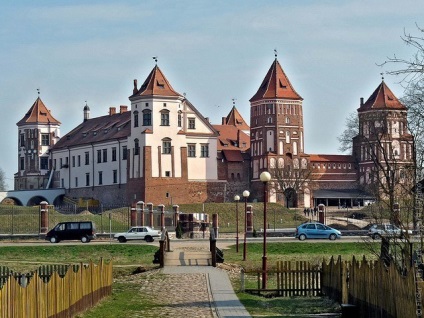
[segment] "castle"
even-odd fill
[[[392,93],[383,80],[365,103],[362,98],[358,109],[359,133],[353,140],[353,153],[349,155],[308,154],[304,148],[303,99],[294,88],[276,57],[257,91],[250,100],[250,126],[242,117],[234,105],[228,115],[222,118],[221,124],[211,124],[185,96],[175,91],[160,68],[156,64],[141,86],[134,79],[134,87],[129,98],[130,106],[110,107],[107,115],[90,119],[90,108],[86,104],[83,110],[83,122],[60,138],[60,122],[55,119],[39,97],[18,124],[18,171],[15,175],[15,190],[55,188],[64,188],[69,198],[93,198],[105,203],[130,203],[140,201],[165,204],[208,202],[227,202],[247,188],[251,193],[249,200],[263,200],[260,173],[266,170],[272,171],[269,195],[270,202],[280,202],[290,207],[312,207],[320,204],[345,206],[362,205],[375,196],[364,191],[376,176],[376,162],[369,156],[382,141],[378,129],[383,133],[387,148],[400,165],[410,165],[413,161],[413,140],[407,129],[407,109]]]

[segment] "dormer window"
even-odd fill
[[[163,80],[157,80],[157,86],[162,89],[164,89],[165,84]]]

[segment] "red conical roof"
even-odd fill
[[[398,99],[388,87],[383,80],[381,83],[365,103],[361,105],[357,112],[372,110],[385,109],[404,110],[408,110]]]
[[[129,97],[146,96],[151,96],[155,95],[164,96],[182,96],[174,90],[158,66],[156,65],[150,73],[138,91]]]
[[[263,99],[277,99],[304,100],[294,89],[288,78],[284,72],[280,64],[277,59],[275,59],[256,94],[250,99],[250,103],[251,102]]]
[[[233,107],[228,115],[225,120],[225,124],[228,125],[232,125],[242,130],[249,130],[250,128],[236,108],[234,105]]]
[[[38,97],[27,113],[25,115],[17,124],[19,126],[25,124],[39,123],[42,124],[56,124],[60,125],[61,123],[52,116],[50,112],[39,97]]]

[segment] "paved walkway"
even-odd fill
[[[194,275],[191,277],[195,278],[199,274],[204,274],[205,279],[201,282],[192,282],[190,285],[193,289],[191,296],[192,301],[197,302],[198,290],[197,292],[196,285],[205,284],[208,290],[210,303],[211,315],[210,317],[217,317],[221,318],[228,317],[235,318],[237,317],[242,318],[251,317],[236,295],[233,289],[227,273],[223,270],[209,266],[165,266],[162,270],[163,273],[172,275],[177,274]],[[202,288],[202,286],[198,286],[197,288]]]

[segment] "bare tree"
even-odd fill
[[[337,138],[340,144],[339,149],[339,151],[345,153],[347,152],[352,153],[352,141],[354,137],[358,135],[359,131],[359,121],[358,116],[356,111],[351,113],[350,113],[345,120],[346,127],[344,131]]]
[[[400,68],[386,72],[389,74],[394,75],[399,75],[403,76],[402,82],[407,83],[419,81],[424,78],[424,37],[421,35],[416,36],[406,32],[404,29],[404,33],[401,37],[402,41],[407,45],[412,47],[416,49],[416,51],[410,59],[404,58],[393,55],[393,57],[388,57],[386,61],[378,65],[382,66],[394,63],[401,66]],[[424,33],[424,29],[416,25],[418,32],[422,34]]]
[[[6,179],[4,171],[0,168],[0,191],[5,191],[6,189],[6,184],[5,179]]]

